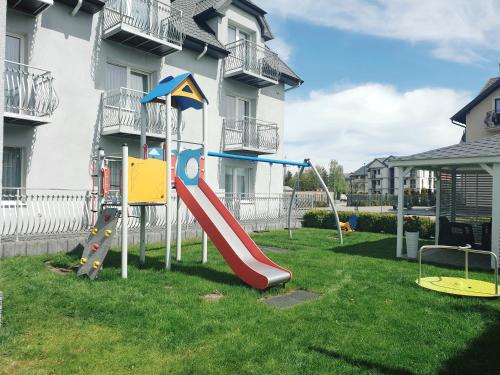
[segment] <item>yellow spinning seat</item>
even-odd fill
[[[483,298],[499,298],[498,277],[498,263],[496,255],[489,251],[471,249],[470,246],[464,247],[438,246],[423,246],[419,251],[419,276],[416,282],[420,287],[439,292],[454,295]],[[465,253],[465,277],[442,277],[438,276],[430,277],[422,277],[422,254],[426,251],[433,249],[440,249],[460,251]],[[488,255],[493,258],[495,266],[494,270],[495,274],[495,283],[472,279],[468,278],[468,258],[469,253]]]

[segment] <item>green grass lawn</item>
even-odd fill
[[[276,288],[262,293],[247,287],[236,278],[213,246],[209,246],[209,264],[200,265],[201,245],[196,242],[185,243],[182,264],[173,263],[173,272],[163,271],[163,248],[150,246],[145,269],[138,268],[138,250],[131,249],[128,281],[120,279],[120,253],[116,251],[110,253],[99,279],[93,282],[77,279],[75,273],[60,275],[49,271],[44,262],[50,260],[57,265],[75,265],[80,254],[12,258],[0,261],[0,289],[4,291],[4,325],[0,330],[0,373],[11,374],[248,374],[359,374],[420,374],[453,373],[476,374],[500,373],[497,359],[500,341],[500,302],[452,297],[424,290],[416,286],[417,267],[415,263],[395,259],[395,237],[381,234],[353,233],[347,236],[344,247],[337,244],[334,230],[304,229],[295,232],[294,240],[289,240],[285,231],[255,234],[254,238],[258,244],[291,249],[287,254],[267,253],[275,261],[293,272],[293,280],[284,289]],[[276,309],[261,302],[261,298],[300,288],[320,293],[320,299],[287,309]],[[456,270],[427,265],[426,272],[436,275],[457,274]],[[202,295],[221,292],[223,299],[207,302]],[[471,276],[487,280],[492,278],[490,274],[478,272]]]

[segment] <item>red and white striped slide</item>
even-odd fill
[[[204,180],[200,179],[197,186],[186,186],[179,177],[176,177],[176,187],[177,193],[196,219],[236,275],[247,284],[257,289],[264,289],[290,281],[292,273],[272,262],[259,248],[219,199]]]

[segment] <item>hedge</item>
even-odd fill
[[[358,215],[358,226],[356,230],[368,232],[397,234],[397,215],[384,213],[356,212],[352,211],[339,211],[339,220],[346,223],[353,214]],[[322,210],[311,210],[306,212],[303,218],[303,226],[308,227],[330,229],[336,228],[335,218],[332,211]],[[434,237],[434,220],[428,217],[420,217],[421,228],[420,231],[420,238],[427,239]]]

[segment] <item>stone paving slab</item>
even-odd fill
[[[269,305],[279,308],[286,308],[305,303],[319,298],[318,294],[305,290],[296,290],[292,292],[284,295],[275,296],[264,299],[263,302]]]

